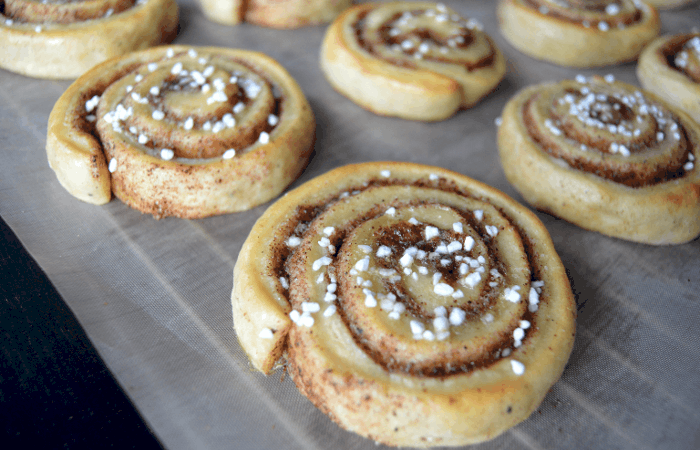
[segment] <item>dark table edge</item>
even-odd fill
[[[133,448],[146,449],[163,447],[107,368],[72,312],[60,296],[44,272],[30,255],[4,220],[0,218],[0,381],[0,419],[5,432],[2,448],[28,448],[32,444],[38,444],[43,448]]]

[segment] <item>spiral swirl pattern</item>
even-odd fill
[[[314,131],[313,115],[303,95],[294,81],[276,62],[259,53],[211,48],[190,48],[174,46],[133,54],[96,68],[77,81],[58,103],[50,121],[49,139],[59,139],[78,130],[93,138],[92,156],[104,162],[110,174],[103,179],[114,194],[132,207],[159,217],[170,215],[193,218],[248,209],[276,195],[300,173],[309,157]],[[64,114],[73,115],[72,128],[65,129]],[[55,168],[65,186],[68,176],[62,177],[60,160]],[[73,139],[72,155],[77,155],[81,143]],[[76,195],[86,195],[83,188],[70,189]],[[55,161],[58,151],[50,154]]]
[[[334,305],[348,327],[353,338],[375,362],[390,372],[408,373],[415,376],[440,376],[466,372],[490,364],[503,353],[513,349],[513,335],[520,323],[532,324],[533,318],[519,292],[529,293],[532,274],[521,242],[507,220],[490,205],[474,202],[470,204],[430,190],[412,189],[410,196],[401,196],[398,189],[387,186],[364,191],[332,207],[312,222],[288,268],[293,311],[299,312],[298,324],[305,325],[305,312],[314,299],[323,299],[324,314],[330,314]],[[371,212],[377,206],[366,198],[378,195],[390,196],[396,200],[382,205],[387,209]],[[341,228],[351,210],[363,218],[362,223],[353,224],[353,229]],[[317,287],[323,292],[316,292],[316,282],[322,275],[329,280]],[[336,284],[335,297],[326,294]],[[369,211],[357,206],[371,204]],[[335,260],[325,267],[326,257]],[[476,340],[480,345],[471,347]]]
[[[630,0],[598,0],[594,1],[576,0],[523,0],[524,3],[542,14],[579,24],[587,28],[593,27],[603,31],[607,31],[612,28],[622,29],[639,23],[643,17],[643,11],[638,2]]]
[[[64,1],[50,1],[42,2],[34,0],[4,0],[4,10],[5,22],[12,21],[8,25],[25,23],[32,24],[44,24],[48,23],[59,24],[65,24],[108,17],[114,14],[118,14],[135,6],[136,0],[76,0],[68,2]]]
[[[583,170],[631,187],[647,186],[682,177],[695,166],[692,149],[698,145],[689,142],[689,134],[678,117],[664,106],[645,97],[643,93],[634,87],[614,82],[614,78],[608,76],[607,80],[595,77],[589,80],[582,76],[576,81],[565,81],[546,91],[542,89],[526,103],[523,110],[524,120],[532,139],[538,143],[545,152],[579,170]]]
[[[361,13],[353,26],[354,31],[361,46],[371,54],[400,66],[409,67],[421,67],[441,72],[445,64],[464,67],[467,72],[494,64],[497,54],[496,48],[491,40],[483,31],[483,26],[475,19],[464,19],[442,4],[404,5],[398,5],[379,7]]]
[[[559,375],[569,351],[573,332],[573,312],[570,291],[556,254],[547,245],[546,231],[532,215],[497,191],[442,169],[399,163],[378,163],[338,169],[289,194],[261,219],[250,236],[266,236],[268,224],[277,223],[285,232],[257,246],[254,238],[245,244],[234,272],[234,323],[239,339],[256,367],[268,372],[284,347],[288,353],[289,371],[302,392],[345,427],[391,445],[414,445],[427,435],[440,436],[431,445],[455,445],[482,440],[485,428],[505,429],[527,416],[528,412],[506,425],[494,425],[501,415],[480,418],[471,430],[431,430],[427,424],[409,430],[413,414],[428,407],[440,417],[458,414],[479,415],[479,406],[467,405],[470,391],[538,374],[549,387]],[[362,419],[363,412],[348,413],[345,408],[363,394],[372,397],[372,412],[396,401],[399,396],[418,396],[414,412],[408,403],[396,409],[393,417],[383,413]],[[258,280],[273,289],[267,294],[281,300],[271,311],[259,292],[251,292],[252,277],[264,277]],[[531,391],[519,392],[529,403],[545,394],[541,385]],[[321,191],[308,203],[302,200],[308,192],[330,183],[334,185]],[[270,258],[263,273],[255,273],[261,253]],[[288,322],[285,327],[268,321],[274,315]],[[561,343],[547,343],[552,333],[560,333]],[[452,393],[453,407],[442,404],[446,393]],[[267,318],[252,324],[254,310]],[[411,436],[397,436],[396,426]],[[558,362],[547,368],[552,353]],[[363,429],[368,422],[383,424]],[[495,395],[492,406],[504,400]]]
[[[657,11],[647,4],[636,0],[501,0],[498,7],[498,12],[501,29],[505,37],[512,45],[525,54],[560,65],[576,67],[593,67],[619,63],[636,59],[646,44],[659,35],[660,23]]]
[[[440,120],[453,114],[457,109],[471,107],[495,88],[505,74],[505,62],[499,50],[478,21],[464,18],[442,4],[422,2],[394,2],[392,3],[359,5],[346,11],[330,27],[322,44],[321,64],[328,79],[335,88],[361,105],[377,113],[419,120]]]
[[[0,67],[34,77],[60,79],[75,78],[102,61],[154,45],[170,42],[177,35],[178,15],[177,3],[172,0],[48,0],[44,1],[30,0],[6,0],[0,3],[0,38],[4,43],[3,51],[0,55]]]
[[[685,34],[664,36],[659,38],[649,45],[640,56],[639,63],[637,67],[637,75],[641,84],[644,88],[662,98],[678,108],[688,113],[696,122],[700,123],[700,33],[689,33]]]
[[[128,140],[130,145],[142,145],[144,151],[162,159],[183,158],[189,159],[221,157],[229,150],[241,152],[258,142],[269,143],[269,135],[278,123],[281,105],[279,95],[272,92],[274,88],[270,82],[243,63],[217,54],[199,54],[195,49],[186,51],[172,52],[162,59],[146,63],[131,69],[110,85],[101,97],[96,117],[98,134],[108,148],[116,147],[121,140]]]
[[[685,74],[696,83],[700,83],[700,35],[695,34],[687,39],[680,50],[675,55],[673,59],[673,66],[678,70]]]
[[[696,158],[700,147],[698,126],[682,112],[670,107],[659,99],[630,85],[616,81],[610,76],[583,78],[526,88],[506,105],[499,134],[499,147],[503,164],[509,179],[528,199],[539,207],[585,227],[632,240],[672,240],[670,230],[678,231],[685,240],[696,236],[698,171]],[[662,215],[660,210],[652,211],[655,196],[665,196],[666,202],[681,207],[679,212],[663,211],[675,217],[671,223],[653,215]],[[637,207],[646,210],[650,216],[640,229],[632,229],[641,218],[629,211]],[[591,202],[598,202],[598,213],[611,216],[602,221],[599,215],[579,214],[593,206]],[[546,177],[537,187],[526,179],[535,171]],[[581,183],[565,183],[562,177],[576,177]],[[604,222],[616,216],[621,223],[609,224]],[[649,223],[663,221],[655,231]],[[513,167],[526,161],[526,166]],[[660,208],[665,208],[660,197]]]

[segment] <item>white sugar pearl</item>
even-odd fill
[[[431,226],[427,226],[425,230],[425,239],[428,240],[439,235],[439,231],[438,228]]]
[[[335,313],[337,309],[336,305],[329,305],[323,313],[324,317],[329,317],[335,314]]]
[[[467,251],[471,251],[473,248],[475,244],[475,240],[470,236],[468,236],[465,238],[464,245],[464,249]]]
[[[373,308],[376,307],[378,303],[377,302],[376,298],[371,294],[367,294],[365,298],[365,306],[369,308]]]
[[[379,247],[377,251],[376,256],[380,258],[384,258],[390,255],[391,255],[392,251],[388,246],[383,245]]]
[[[236,124],[236,121],[232,114],[228,113],[222,117],[222,121],[225,126],[229,128],[233,128]]]
[[[171,160],[174,156],[174,151],[170,149],[165,149],[165,148],[161,150],[160,154],[162,159],[165,160]]]
[[[305,312],[314,313],[320,311],[320,306],[318,303],[314,302],[302,302],[302,311]]]
[[[513,371],[516,375],[520,375],[524,374],[525,370],[525,365],[520,362],[515,360],[511,360],[510,362]]]
[[[515,303],[519,302],[521,297],[519,293],[513,288],[505,288],[504,291],[504,297],[507,301]]]
[[[273,334],[271,330],[269,328],[265,328],[260,331],[259,336],[262,339],[271,339],[273,338]]]
[[[450,313],[449,317],[449,321],[451,325],[456,326],[461,325],[464,321],[466,317],[466,312],[463,310],[459,308],[453,308]]]
[[[331,264],[332,261],[330,257],[324,256],[313,262],[312,266],[312,270],[315,271],[319,271],[322,266],[326,266]]]
[[[411,320],[410,322],[410,326],[411,330],[414,335],[418,335],[422,334],[425,329],[425,328],[424,324],[416,320]]]
[[[368,256],[358,261],[357,262],[354,267],[357,270],[361,272],[363,271],[367,271],[369,267],[369,258]]]
[[[434,290],[435,294],[442,296],[447,296],[451,295],[454,291],[453,287],[447,284],[443,283],[439,283],[434,286]]]

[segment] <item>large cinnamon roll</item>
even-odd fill
[[[501,0],[498,6],[498,15],[501,31],[510,44],[527,55],[559,65],[575,67],[591,67],[608,65],[635,60],[646,44],[658,35],[660,28],[660,19],[655,8],[638,0]]]
[[[265,202],[276,196],[297,177],[306,165],[312,150],[315,126],[313,114],[299,86],[277,62],[262,54],[243,50],[170,46],[150,49],[110,60],[92,69],[73,83],[57,102],[49,118],[47,149],[49,161],[61,184],[74,196],[89,203],[102,204],[109,201],[112,193],[130,206],[159,218],[166,216],[196,218],[245,210]]]
[[[178,20],[178,8],[175,0],[0,0],[0,40],[4,49],[0,52],[0,67],[32,77],[56,79],[76,78],[95,65],[106,60],[129,52],[172,41],[177,34]]]
[[[453,446],[489,440],[528,417],[563,371],[574,341],[575,308],[567,276],[545,228],[531,212],[493,188],[451,171],[417,164],[383,162],[343,166],[302,185],[273,204],[254,226],[235,264],[232,302],[235,331],[254,368],[267,374],[282,363],[303,394],[344,428],[384,444],[410,447]]]
[[[205,15],[210,20],[227,25],[235,25],[245,21],[260,26],[285,29],[322,24],[330,22],[342,11],[352,5],[353,0],[199,0]]]
[[[498,145],[503,168],[508,179],[527,201],[539,209],[549,212],[587,229],[627,240],[652,244],[676,244],[692,240],[700,234],[700,172],[697,159],[700,152],[700,126],[685,113],[670,106],[654,95],[627,84],[616,81],[609,75],[603,78],[578,76],[573,80],[534,86],[524,89],[506,104],[498,134]]]
[[[333,87],[359,105],[375,113],[415,120],[433,121],[446,119],[460,109],[471,107],[496,87],[505,74],[505,60],[498,48],[476,20],[463,18],[442,4],[422,2],[363,3],[347,10],[330,25],[322,43],[320,60],[322,70]]]
[[[687,112],[696,122],[700,123],[700,32],[660,37],[651,43],[640,56],[637,68],[637,75],[642,86],[647,90],[661,97],[673,105]]]

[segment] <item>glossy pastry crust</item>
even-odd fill
[[[330,25],[322,42],[320,64],[327,79],[336,90],[364,108],[378,114],[424,121],[434,121],[446,119],[461,109],[471,107],[494,89],[504,77],[506,65],[503,55],[478,22],[462,18],[444,5],[425,2],[363,3],[347,10]]]
[[[605,0],[593,2],[583,2],[579,0],[500,0],[497,11],[501,32],[511,45],[529,56],[559,65],[573,67],[598,67],[635,60],[644,47],[659,34],[660,22],[657,10],[645,3],[631,0]]]
[[[567,276],[544,226],[531,212],[497,190],[459,174],[435,167],[406,163],[382,162],[350,165],[333,170],[291,191],[271,206],[255,224],[241,250],[234,269],[232,305],[235,332],[253,367],[267,374],[282,363],[302,393],[341,427],[387,445],[416,447],[455,446],[489,440],[528,417],[562,373],[574,341],[575,307]]]
[[[253,24],[266,27],[286,29],[322,24],[330,22],[341,12],[352,5],[353,0],[200,0],[204,14],[210,20],[227,25],[235,25],[244,21]]]
[[[269,57],[256,52],[208,47],[169,46],[150,49],[110,60],[92,69],[73,83],[57,102],[49,118],[47,145],[48,160],[60,183],[74,196],[89,203],[103,204],[109,201],[112,193],[131,207],[159,218],[169,216],[196,218],[246,210],[274,198],[299,175],[307,163],[313,147],[315,126],[314,116],[300,88],[285,69]]]
[[[509,181],[531,205],[584,228],[622,239],[656,245],[685,243],[700,235],[700,171],[697,166],[697,158],[700,151],[700,127],[686,114],[670,106],[654,95],[632,86],[613,80],[611,76],[586,78],[580,75],[576,80],[533,86],[524,89],[506,104],[498,134],[498,145],[502,166]]]
[[[644,88],[662,98],[676,107],[688,113],[696,122],[700,123],[700,32],[660,37],[651,43],[640,56],[637,68],[637,77]]]
[[[178,32],[178,8],[175,0],[147,0],[134,2],[130,0],[118,0],[42,3],[30,0],[6,0],[0,3],[2,14],[0,18],[0,40],[4,48],[0,55],[0,67],[15,72],[32,77],[54,79],[67,79],[76,78],[98,63],[129,52],[172,41]]]

